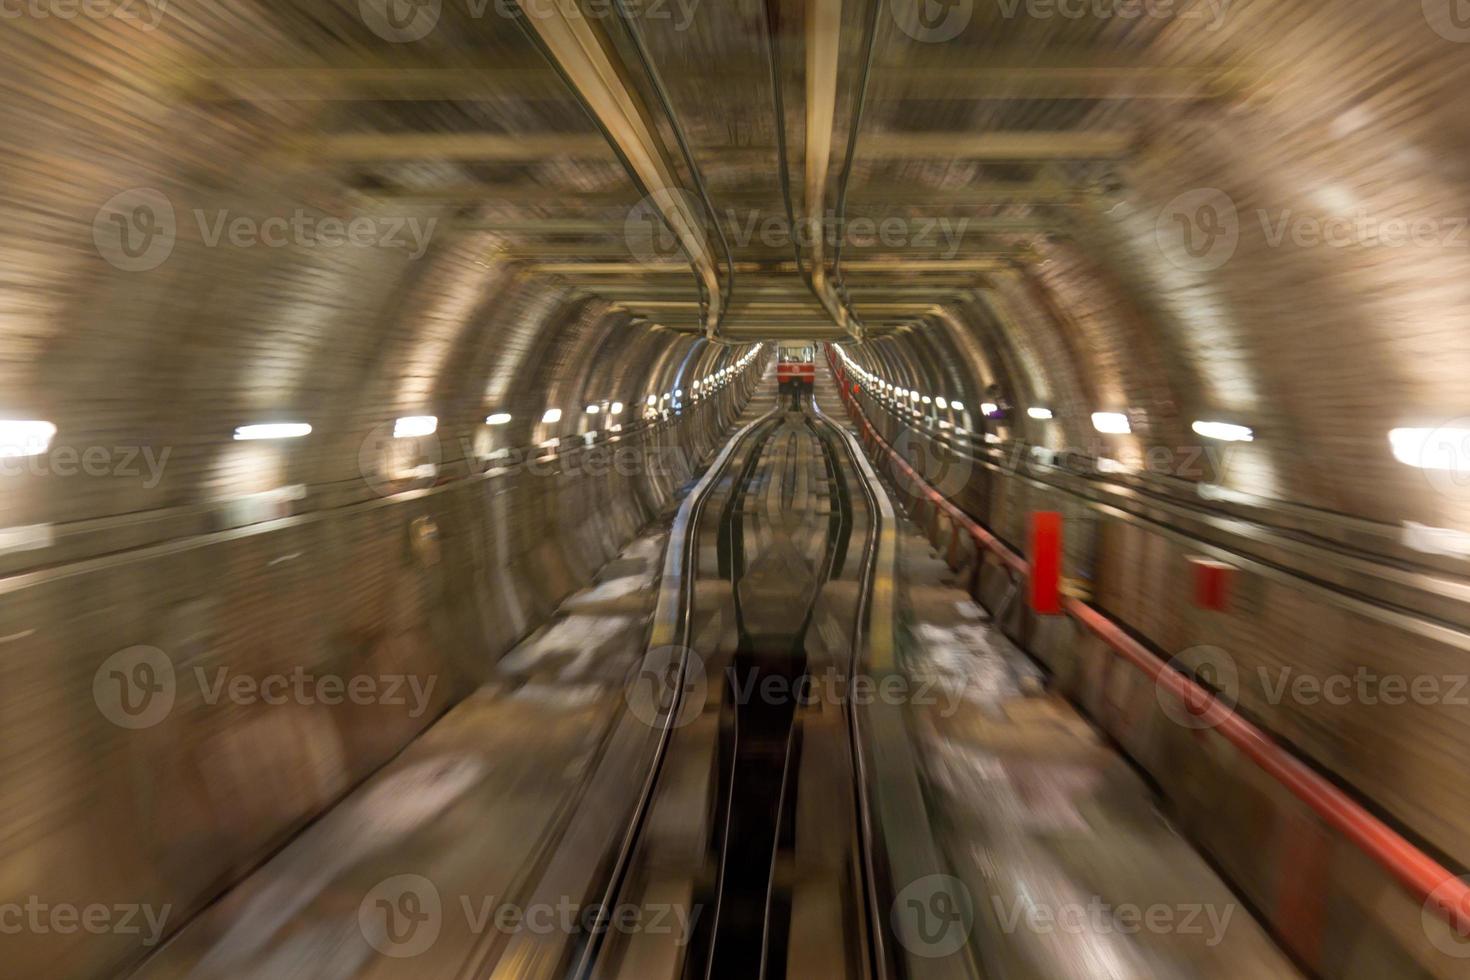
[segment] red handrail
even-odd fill
[[[1146,675],[1156,685],[1166,689],[1321,818],[1379,864],[1417,900],[1427,905],[1463,935],[1470,935],[1470,884],[1465,883],[1295,756],[1192,679],[1174,669],[1102,611],[1070,595],[1063,600],[1063,611]],[[838,385],[853,419],[913,485],[981,548],[995,555],[1003,564],[1023,577],[1029,574],[1029,563],[925,481],[875,429],[844,384]],[[833,370],[843,379],[841,369],[834,363]]]

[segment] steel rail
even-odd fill
[[[1268,734],[1216,698],[1207,688],[1176,670],[1104,612],[1076,598],[1063,597],[1063,612],[1184,704],[1193,713],[1215,726],[1214,730],[1382,868],[1412,896],[1464,935],[1470,933],[1470,886],[1282,746]],[[876,430],[839,379],[839,390],[851,416],[874,447],[935,509],[970,536],[977,548],[993,555],[1020,577],[1029,577],[1030,563],[970,517],[918,474]],[[830,365],[840,380],[844,377],[834,362]]]
[[[695,599],[697,549],[693,546],[705,505],[738,450],[753,433],[767,424],[779,411],[779,406],[739,429],[683,500],[671,525],[648,645],[649,652],[676,646],[680,652],[675,687],[668,707],[664,714],[655,753],[601,899],[603,909],[611,908],[622,891],[681,711],[691,655],[691,613]],[[570,975],[576,977],[589,977],[602,943],[600,933],[587,943]]]
[[[928,877],[942,890],[951,879],[941,854],[931,838],[921,838],[915,831],[932,826],[901,707],[877,702],[866,707],[872,724],[866,724],[855,699],[849,698],[846,708],[854,770],[864,876],[874,974],[881,980],[892,977],[969,978],[979,975],[967,943],[958,954],[935,958],[902,955],[901,944],[889,944],[890,920],[880,899],[892,892],[880,874],[879,855],[890,880],[896,871],[910,876],[905,884]],[[897,627],[898,527],[896,511],[857,436],[821,411],[813,396],[814,414],[833,432],[846,449],[869,507],[870,526],[855,619],[856,627],[849,678],[865,673],[887,675],[897,672]],[[881,767],[888,793],[879,799],[869,784]],[[865,748],[868,740],[884,745],[883,760],[876,759]],[[888,832],[901,827],[900,854]]]

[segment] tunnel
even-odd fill
[[[49,980],[560,980],[960,980],[1470,978],[1470,8],[1454,0],[0,0],[0,961],[0,976]]]

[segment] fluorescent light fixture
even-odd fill
[[[52,423],[40,420],[0,420],[0,458],[19,458],[40,455],[47,451],[57,430],[56,426]]]
[[[1192,428],[1195,433],[1205,438],[1221,441],[1234,442],[1248,442],[1253,441],[1253,430],[1248,427],[1231,423],[1215,421],[1193,421]]]
[[[541,421],[544,423],[550,424],[559,422],[562,417],[562,410],[559,408],[551,408],[546,410]]]
[[[1115,412],[1094,412],[1091,417],[1094,427],[1098,432],[1106,434],[1131,434],[1131,426],[1126,414]]]
[[[923,395],[921,398],[922,403],[927,405],[932,403],[932,398],[927,395]]]
[[[1388,433],[1395,459],[1407,465],[1428,470],[1446,470],[1461,473],[1470,472],[1470,429],[1440,427],[1436,428],[1395,428]]]
[[[1027,409],[1027,413],[1030,418],[1040,420],[1049,420],[1054,417],[1051,408],[1032,406]]]
[[[909,395],[911,401],[918,402],[921,398],[920,394],[916,391],[911,391]]]
[[[595,415],[599,414],[601,410],[599,405],[595,404],[588,404],[585,409],[585,413],[589,415]]]
[[[396,419],[394,427],[394,438],[410,438],[427,436],[435,433],[437,429],[437,418],[433,416],[411,416]]]
[[[947,410],[949,407],[949,403],[944,397],[940,396],[935,399],[935,403],[940,410]]]
[[[982,414],[988,416],[995,414],[998,410],[998,405],[995,403],[985,402],[980,405]]]
[[[964,405],[957,401],[951,401],[951,409],[957,412],[964,412]]]
[[[309,423],[290,422],[292,423],[270,423],[246,425],[235,429],[234,439],[240,441],[272,440],[304,437],[313,431]]]
[[[624,404],[619,401],[614,401],[610,407],[609,412],[612,415],[620,415],[624,410]]]
[[[496,413],[487,417],[485,421],[487,425],[497,426],[509,423],[513,419],[510,413]]]

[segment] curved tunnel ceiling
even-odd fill
[[[1225,489],[1381,522],[1470,530],[1470,498],[1455,481],[1397,459],[1387,433],[1400,426],[1457,433],[1469,360],[1464,92],[1470,59],[1448,3],[1246,1],[1144,6],[1135,17],[1082,4],[953,4],[916,13],[903,3],[667,3],[567,17],[567,4],[219,3],[141,3],[127,16],[10,19],[5,38],[4,262],[0,415],[49,420],[79,440],[144,440],[179,447],[159,487],[13,494],[4,501],[7,525],[64,522],[188,503],[202,494],[353,482],[365,438],[398,415],[436,414],[446,431],[470,430],[492,411],[512,415],[517,442],[555,437],[563,428],[540,421],[547,406],[642,402],[731,360],[755,340],[811,338],[848,342],[858,362],[894,384],[979,405],[999,395],[1013,408],[1015,437],[1126,460],[1198,444],[1197,419],[1249,426],[1255,441],[1230,445]],[[243,451],[227,437],[242,422],[300,419],[321,433],[310,454]],[[845,232],[840,271],[829,240],[789,231],[783,172],[793,214]],[[1129,415],[1131,436],[1100,436],[1090,419],[1099,410]]]

